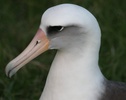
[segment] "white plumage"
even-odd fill
[[[71,4],[64,4],[56,6],[55,6],[48,9],[43,15],[41,21],[40,28],[35,37],[28,48],[18,57],[9,63],[6,68],[6,75],[11,76],[24,65],[32,59],[34,58],[41,53],[47,50],[48,49],[58,49],[58,51],[50,69],[49,73],[44,90],[41,96],[40,100],[125,100],[123,99],[112,99],[115,97],[113,97],[110,92],[110,95],[106,94],[106,91],[108,91],[106,86],[109,84],[109,81],[105,79],[100,70],[98,65],[99,53],[101,34],[99,26],[96,19],[95,18],[90,12],[83,8],[79,6]],[[108,97],[106,96],[104,95],[108,95]],[[125,92],[126,94],[126,89]]]

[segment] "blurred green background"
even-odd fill
[[[55,50],[49,51],[43,54],[37,58],[33,60],[14,75],[11,79],[6,76],[5,73],[5,67],[9,61],[16,57],[16,56],[22,52],[24,48],[28,45],[32,38],[35,34],[39,26],[40,22],[41,16],[46,9],[52,6],[63,3],[72,3],[80,5],[84,7],[94,14],[94,15],[97,19],[100,25],[102,32],[102,40],[100,54],[100,59],[99,64],[102,71],[105,76],[109,79],[113,80],[126,82],[126,0],[59,0],[23,0],[1,0],[0,3],[0,100],[38,100],[40,96],[43,89],[48,72],[50,67],[49,67],[51,63],[56,52]]]

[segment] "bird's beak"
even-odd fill
[[[7,65],[5,71],[6,71],[6,75],[10,77],[16,73],[19,69],[33,59],[45,51],[48,50],[49,46],[49,41],[47,37],[44,32],[40,29],[39,29],[31,42],[25,50],[18,56]]]

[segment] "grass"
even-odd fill
[[[126,9],[126,1],[122,0],[105,0],[107,1],[99,0],[94,0],[96,1],[88,0],[84,0],[82,3],[82,0],[60,0],[62,1],[56,0],[39,0],[35,1],[31,0],[13,0],[3,1],[1,0],[0,3],[0,22],[1,20],[0,27],[0,82],[0,100],[38,100],[40,96],[43,89],[50,65],[56,52],[55,50],[53,51],[49,51],[37,58],[32,61],[20,70],[15,76],[10,79],[6,77],[5,72],[4,70],[7,63],[18,55],[27,45],[30,41],[34,35],[39,26],[42,13],[48,8],[57,4],[68,2],[66,3],[74,3],[83,6],[93,13],[97,19],[100,25],[102,32],[102,44],[100,52],[100,59],[99,64],[104,75],[109,79],[126,82],[126,73],[125,75],[126,69],[126,19],[125,21],[126,15],[125,11]]]

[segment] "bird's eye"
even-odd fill
[[[50,26],[47,28],[47,32],[50,33],[60,32],[65,28],[62,26]]]
[[[59,26],[58,29],[60,31],[61,31],[65,28],[63,26]]]

